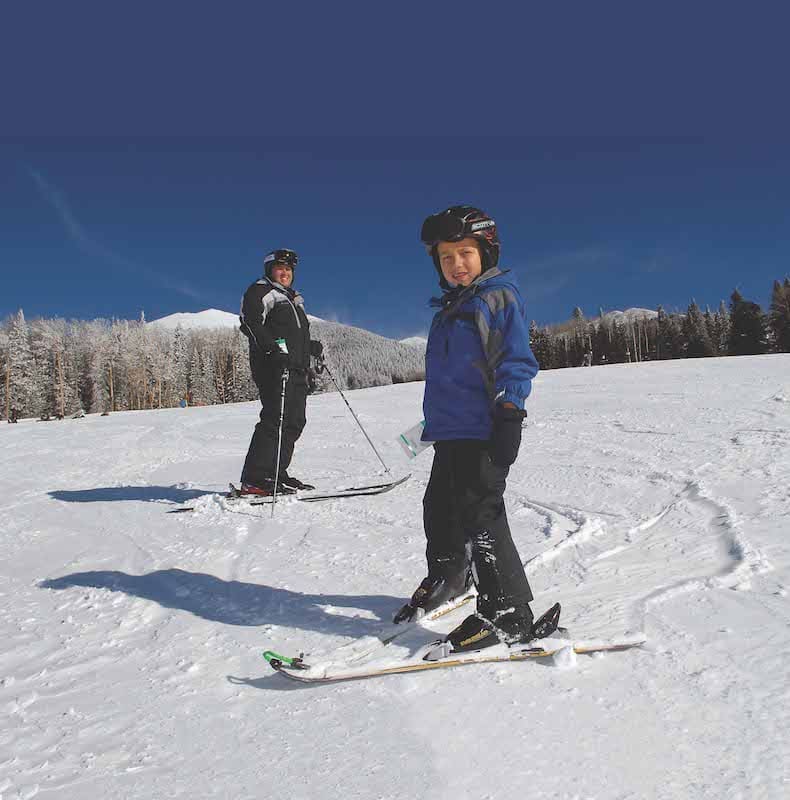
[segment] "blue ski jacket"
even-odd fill
[[[539,366],[531,350],[524,303],[512,272],[492,268],[481,274],[466,288],[459,287],[430,302],[441,307],[433,319],[428,339],[426,355],[426,381],[423,405],[425,424],[422,440],[427,441],[466,439],[488,440],[491,435],[495,403],[511,402],[523,410],[525,398],[530,394],[532,378],[537,374]]]

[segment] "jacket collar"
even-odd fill
[[[295,301],[301,298],[301,294],[296,290],[291,287],[284,287],[279,283],[267,277],[263,277],[257,282],[261,284],[269,285],[274,289],[286,295],[291,301]]]
[[[509,270],[502,271],[497,267],[493,267],[483,272],[466,287],[459,286],[446,291],[441,297],[432,297],[429,302],[429,306],[440,308],[448,312],[452,312],[461,304],[475,295],[484,283],[509,271]]]

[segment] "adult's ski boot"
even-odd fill
[[[274,495],[274,491],[275,483],[273,479],[264,479],[259,486],[242,482],[241,487],[236,496],[241,497],[270,497]],[[281,480],[277,488],[277,495],[294,494],[297,489],[286,486]]]
[[[288,489],[299,490],[312,490],[316,488],[315,486],[303,482],[296,478],[291,476],[286,472],[280,474],[280,484]]]

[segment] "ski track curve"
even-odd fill
[[[752,546],[741,530],[735,512],[726,503],[707,494],[701,483],[693,482],[684,491],[675,502],[647,526],[639,526],[629,535],[632,542],[636,533],[642,534],[649,530],[684,500],[692,510],[692,515],[699,523],[699,527],[692,526],[693,535],[709,542],[717,543],[727,556],[726,563],[720,563],[717,569],[679,578],[666,585],[657,587],[637,602],[637,614],[643,619],[655,606],[673,599],[682,594],[720,588],[732,589],[744,591],[751,588],[751,577],[772,571],[773,567],[760,550]],[[675,545],[682,550],[685,546],[683,540],[676,540]]]

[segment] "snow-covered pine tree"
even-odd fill
[[[0,418],[7,418],[7,405],[6,401],[8,394],[8,385],[10,381],[10,365],[8,357],[8,334],[3,326],[0,330]]]
[[[548,333],[544,330],[539,329],[534,319],[530,325],[529,332],[531,348],[542,370],[543,369],[549,369],[553,367],[551,355],[551,342]]]
[[[664,360],[684,357],[684,346],[681,326],[676,315],[668,315],[663,308],[659,305],[657,321],[657,343],[658,359]]]
[[[62,331],[58,329],[56,320],[38,320],[31,325],[31,348],[36,366],[37,401],[31,411],[43,419],[54,417],[62,419],[65,415],[65,389],[64,344]]]
[[[682,330],[685,341],[685,356],[693,358],[713,356],[715,351],[709,335],[705,320],[699,307],[693,299],[688,307],[687,312],[682,324]]]
[[[722,300],[717,311],[714,315],[714,323],[716,334],[714,340],[717,355],[722,356],[727,354],[730,329],[730,316],[726,303]]]
[[[592,338],[593,363],[600,364],[609,363],[611,360],[611,326],[603,321],[603,316],[601,316]]]
[[[92,374],[98,397],[97,402],[101,403],[104,411],[115,411],[127,406],[123,399],[125,383],[124,372],[125,359],[124,355],[128,326],[125,321],[113,320],[110,324],[105,326],[94,352]]]
[[[214,355],[212,348],[204,344],[200,359],[201,377],[200,382],[202,399],[205,404],[210,405],[216,404],[219,400],[217,393],[217,388],[216,367]]]
[[[248,346],[248,340],[238,329],[234,329],[233,334],[231,356],[231,386],[229,392],[229,402],[239,402],[258,399],[258,390],[253,381],[249,363]]]
[[[189,384],[188,378],[190,358],[190,352],[186,334],[181,326],[177,324],[173,336],[172,359],[173,393],[177,405],[183,400],[188,400]]]
[[[29,323],[30,345],[34,366],[34,379],[35,390],[25,411],[25,416],[35,416],[43,420],[60,417],[57,380],[55,365],[55,351],[61,349],[54,346],[53,330],[50,321],[38,320]]]
[[[753,302],[745,300],[736,289],[731,295],[730,316],[730,330],[728,346],[728,354],[733,355],[751,355],[765,353],[767,349],[767,331],[765,317],[759,305]]]
[[[706,305],[705,311],[703,315],[706,330],[711,343],[712,351],[711,355],[718,355],[717,338],[717,330],[715,316],[710,310],[709,306]]]
[[[70,343],[68,347],[69,357],[76,380],[76,388],[77,400],[83,409],[90,412],[103,411],[104,407],[100,395],[99,388],[94,380],[93,365],[95,342],[100,341],[107,324],[102,320],[94,320],[87,322],[71,322],[69,326],[69,339]]]
[[[12,318],[8,335],[8,367],[6,407],[8,421],[14,421],[23,416],[29,416],[36,397],[35,363],[32,351],[28,326],[21,308]]]
[[[238,329],[217,331],[215,335],[207,340],[214,366],[214,374],[215,390],[218,402],[226,403],[257,398],[257,391],[255,387],[244,396],[240,393],[240,388],[246,384],[251,383],[246,345],[242,352],[240,340],[241,335]],[[245,382],[245,362],[250,380]]]
[[[772,296],[768,323],[771,333],[773,351],[778,352],[790,352],[790,278],[786,277],[782,284],[777,280],[773,282]]]
[[[201,394],[202,390],[201,381],[201,362],[200,353],[196,344],[191,344],[191,353],[187,371],[188,401],[190,405],[202,404],[202,399]]]
[[[612,330],[609,361],[611,363],[625,363],[630,361],[634,358],[631,349],[632,345],[631,340],[625,325],[616,321],[612,325]]]

